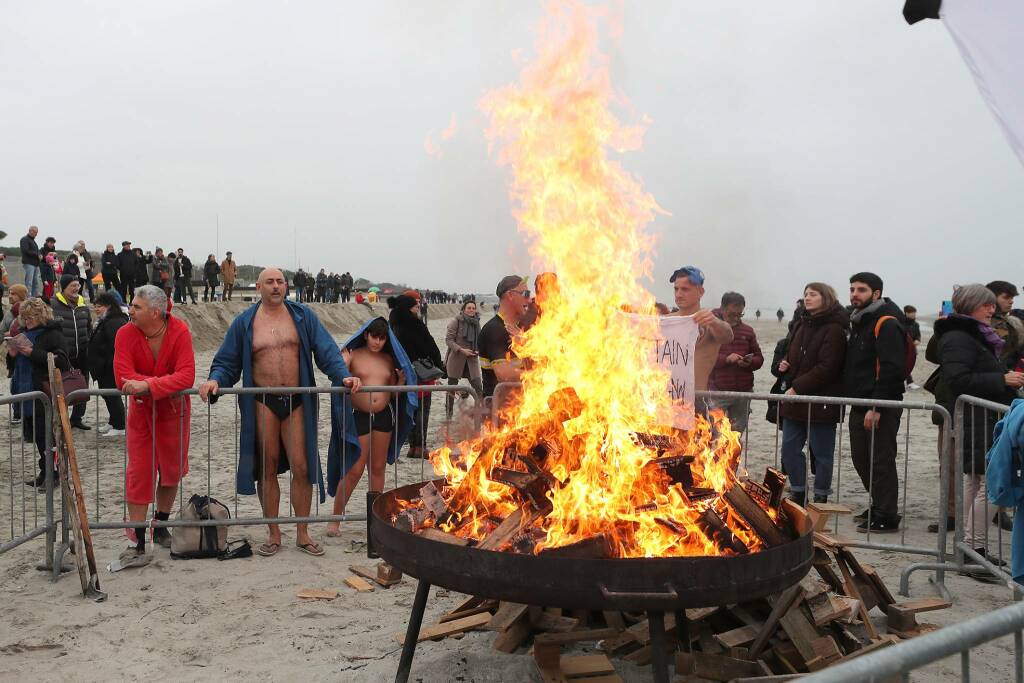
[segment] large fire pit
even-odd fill
[[[371,542],[375,552],[395,567],[420,580],[396,680],[407,681],[430,585],[435,585],[472,595],[514,602],[575,609],[637,611],[648,611],[654,648],[654,680],[668,680],[667,663],[664,652],[664,613],[675,613],[678,625],[685,629],[683,609],[730,604],[766,597],[799,582],[810,570],[814,550],[810,525],[803,508],[783,501],[783,511],[797,533],[796,539],[753,553],[730,556],[593,559],[499,552],[443,542],[398,528],[392,520],[419,497],[425,481],[383,493],[374,500],[369,520]]]

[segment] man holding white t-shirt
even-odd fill
[[[692,316],[694,321],[700,327],[694,353],[694,383],[696,391],[707,390],[709,376],[716,363],[720,346],[733,340],[733,330],[727,322],[715,316],[710,310],[701,308],[701,298],[704,293],[704,273],[696,266],[685,266],[676,270],[669,279],[674,286],[675,303],[679,310],[675,315],[682,316]],[[703,401],[698,399],[697,404],[699,410],[703,405]]]

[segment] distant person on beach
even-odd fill
[[[384,490],[387,464],[394,462],[412,427],[418,399],[415,393],[389,392],[356,392],[346,397],[346,405],[351,405],[359,446],[357,454],[345,448],[344,459],[338,451],[336,439],[332,438],[328,461],[328,489],[334,497],[333,514],[342,515],[368,461],[370,465],[369,491],[380,492]],[[342,356],[354,376],[359,378],[363,386],[395,386],[415,383],[415,371],[403,348],[383,317],[376,317],[369,321],[342,345]],[[340,522],[330,522],[326,534],[333,538],[341,535]]]
[[[757,321],[759,321],[761,316],[761,312],[758,308],[755,312],[755,316]]]
[[[519,382],[522,370],[522,364],[512,351],[512,339],[523,333],[520,326],[530,300],[528,284],[525,278],[517,275],[508,275],[501,279],[496,288],[498,301],[495,315],[482,326],[479,341],[479,355],[484,396],[492,398],[497,384],[504,382]]]
[[[351,292],[354,285],[354,280],[350,272],[347,271],[340,276],[340,298],[342,303],[346,303],[350,301]]]
[[[176,275],[176,287],[181,303],[185,304],[190,298],[192,304],[197,304],[197,298],[193,288],[192,280],[193,274],[193,265],[189,257],[184,254],[183,248],[177,248]]]
[[[815,282],[805,286],[803,311],[788,337],[784,358],[778,363],[777,372],[786,378],[785,395],[843,396],[843,372],[846,350],[846,332],[849,323],[848,316],[834,289],[825,283]],[[831,485],[837,425],[841,418],[841,407],[837,405],[794,403],[779,403],[782,433],[782,459],[790,482],[791,498],[801,506],[806,502],[806,465],[803,453],[804,445],[808,443],[814,477],[813,501],[825,504],[832,493]]]
[[[482,396],[483,392],[479,355],[479,341],[481,329],[480,319],[475,301],[469,300],[463,304],[459,314],[448,323],[445,340],[447,349],[445,362],[449,385],[456,385],[464,378],[468,379],[471,386]],[[448,419],[452,418],[455,395],[449,392],[446,396],[446,415]]]
[[[299,268],[293,276],[293,288],[295,301],[301,303],[304,299],[304,292],[307,279],[307,275],[303,269]]]
[[[906,356],[904,318],[901,309],[887,297],[883,297],[883,281],[877,274],[862,271],[850,277],[850,301],[854,308],[846,357],[844,378],[846,396],[856,398],[899,401],[903,397],[906,372],[904,365]],[[870,409],[857,405],[850,409],[849,428],[851,458],[866,491],[871,491],[871,507],[855,520],[860,522],[857,532],[890,533],[898,532],[901,519],[898,510],[897,440],[902,414],[901,408],[884,408]]]
[[[327,282],[327,275],[324,268],[321,268],[315,277],[315,285],[314,302],[319,303],[324,302]]]
[[[777,310],[776,315],[777,319],[779,323],[783,323],[782,322],[785,316],[785,313],[781,307]]]
[[[25,278],[24,283],[31,297],[38,297],[42,290],[42,282],[40,270],[42,256],[36,240],[39,230],[37,226],[30,226],[26,235],[22,237],[19,244],[20,248],[21,260]]]
[[[101,275],[104,287],[104,291],[109,292],[115,290],[120,290],[121,286],[118,270],[118,256],[113,244],[107,244],[105,249],[101,256]]]
[[[996,280],[985,285],[996,296],[997,306],[992,318],[991,326],[1004,342],[1001,359],[1009,371],[1017,368],[1024,350],[1024,324],[1016,317],[1010,314],[1013,309],[1014,299],[1019,293],[1016,286],[1009,282]]]
[[[129,521],[141,522],[146,519],[156,483],[155,520],[169,520],[179,482],[187,475],[191,420],[191,399],[176,393],[192,388],[195,381],[195,359],[191,334],[186,324],[170,314],[167,296],[162,288],[150,285],[137,288],[130,306],[131,324],[122,325],[115,336],[114,375],[118,388],[128,395],[126,497]],[[145,552],[146,535],[144,529],[134,530],[135,544],[121,553],[120,560],[125,567],[146,565],[152,557]],[[169,548],[171,537],[167,528],[153,530],[153,542]]]
[[[125,302],[130,301],[134,293],[137,263],[136,255],[132,248],[130,241],[126,240],[122,242],[122,249],[117,254],[116,264],[119,277],[118,290]]]
[[[915,352],[921,341],[922,337],[919,323],[916,321],[917,311],[916,307],[912,305],[904,305],[903,310],[906,321],[906,329],[914,345]],[[906,390],[919,390],[921,387],[914,382],[912,374],[908,374],[906,381]]]
[[[714,366],[709,377],[708,387],[714,391],[742,392],[748,393],[753,390],[754,372],[762,367],[764,360],[754,329],[742,321],[745,307],[745,298],[737,292],[726,292],[721,299],[721,306],[715,314],[730,325],[733,335],[732,340],[720,346]],[[714,406],[725,412],[734,431],[742,433],[746,431],[750,412],[750,401],[746,399],[729,399],[719,398],[714,400]]]
[[[403,294],[398,296],[388,298],[387,302],[390,309],[389,324],[396,337],[412,363],[417,373],[417,383],[421,385],[435,385],[445,374],[444,366],[440,351],[426,325],[420,317],[419,300],[411,295]],[[408,457],[421,458],[427,456],[427,434],[430,415],[431,393],[425,393],[419,397],[419,406],[415,414],[415,422],[409,433],[409,446]]]
[[[141,248],[137,247],[132,250],[136,258],[136,263],[134,279],[134,286],[136,289],[150,283],[150,276],[147,264],[151,263],[152,255],[146,255]]]
[[[52,251],[43,256],[41,268],[41,276],[43,284],[43,298],[48,301],[55,293],[58,280],[62,274],[62,265],[55,255]]]
[[[703,271],[695,266],[689,265],[677,269],[670,278],[669,282],[673,284],[675,302],[678,308],[677,316],[692,316],[694,321],[699,327],[699,333],[694,352],[694,377],[695,389],[699,391],[708,389],[710,375],[717,361],[720,347],[732,341],[734,336],[732,327],[709,310],[701,308],[701,299],[705,291],[704,287],[705,277]]]
[[[222,297],[223,302],[233,300],[233,294],[234,286],[237,274],[237,264],[233,259],[231,251],[227,251],[225,258],[220,265],[221,276],[223,280]]]
[[[209,254],[207,260],[204,265],[204,285],[205,283],[203,298],[204,303],[208,301],[212,302],[216,301],[216,289],[219,285],[220,265],[216,262],[216,258],[214,254]]]
[[[55,294],[50,303],[56,321],[60,323],[65,340],[65,349],[72,367],[81,371],[88,381],[88,346],[92,320],[90,308],[86,304],[85,299],[80,295],[81,283],[75,274],[63,274],[60,281],[61,290]],[[87,404],[83,402],[72,406],[70,417],[71,427],[82,430],[90,430],[83,420],[86,413]]]
[[[116,389],[114,367],[115,343],[117,333],[129,320],[122,310],[116,292],[112,291],[99,294],[94,304],[97,323],[89,338],[88,347],[88,359],[89,373],[96,381],[99,389]],[[125,410],[120,396],[102,396],[109,415],[107,425],[98,427],[99,433],[109,437],[125,436]]]
[[[245,388],[314,387],[313,361],[335,386],[347,386],[355,393],[361,386],[360,378],[351,376],[336,343],[311,308],[287,300],[287,283],[282,270],[268,267],[260,273],[256,285],[259,301],[236,317],[212,362],[208,380],[199,387],[200,399],[207,401],[216,396],[220,388],[233,386],[240,378]],[[279,474],[291,469],[290,501],[295,514],[300,517],[310,516],[313,482],[318,484],[321,503],[326,499],[317,446],[317,395],[310,393],[284,394],[259,393],[238,396],[241,426],[236,486],[239,494],[258,494],[265,517],[278,517],[280,501]],[[308,524],[296,524],[296,545],[301,551],[314,556],[324,555],[324,548],[309,536]],[[273,556],[280,550],[282,538],[279,525],[271,524],[266,542],[255,548],[259,556]]]

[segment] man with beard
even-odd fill
[[[203,402],[216,395],[221,386],[233,386],[241,377],[244,387],[311,387],[316,385],[313,363],[331,380],[333,386],[347,386],[355,393],[361,386],[360,378],[351,376],[336,344],[313,311],[307,307],[287,300],[287,283],[281,269],[269,268],[261,272],[257,282],[258,302],[235,318],[211,366],[209,379],[198,388]],[[241,434],[236,484],[239,494],[258,494],[265,517],[278,517],[280,498],[278,475],[290,468],[292,472],[290,497],[295,514],[300,517],[309,517],[313,483],[318,483],[321,503],[326,500],[317,447],[317,395],[309,393],[293,394],[265,393],[240,396]],[[296,546],[305,553],[316,556],[324,555],[324,548],[309,536],[308,524],[296,524]],[[256,548],[256,553],[267,557],[275,555],[282,547],[281,527],[271,524],[267,541]],[[332,395],[332,412],[338,401],[337,395]]]
[[[903,397],[905,376],[906,336],[903,313],[897,305],[882,295],[883,281],[877,274],[862,271],[850,277],[851,329],[846,356],[844,377],[846,395],[855,398],[899,401]],[[900,408],[876,408],[854,407],[850,409],[849,430],[852,460],[865,489],[871,492],[871,507],[855,518],[860,523],[857,532],[890,533],[898,531],[901,518],[898,511],[897,439],[902,413]]]

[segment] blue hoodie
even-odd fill
[[[1016,508],[1012,537],[1011,555],[1013,580],[1024,584],[1024,475],[1024,437],[1021,432],[1024,425],[1024,399],[1014,399],[1009,411],[995,426],[992,444],[986,456],[986,483],[989,500],[996,505]]]
[[[340,443],[338,436],[341,432],[341,409],[345,411],[347,423],[347,432],[355,434],[354,419],[350,396],[344,395],[344,407],[335,411],[332,402],[332,433],[328,456],[327,478],[328,490],[333,497],[341,479],[358,460],[361,454],[360,448],[357,441],[355,448],[347,447],[344,463],[336,445]],[[418,404],[418,398],[414,392],[396,393],[397,407],[396,411],[397,419],[394,437],[390,439],[387,462],[393,464],[413,425],[415,410]],[[415,386],[417,381],[416,373],[408,356],[389,325],[388,330],[389,338],[382,351],[391,355],[397,366],[404,374],[407,386]],[[376,319],[370,319],[341,346],[353,351],[366,345],[364,331]],[[346,439],[350,444],[352,439]]]

